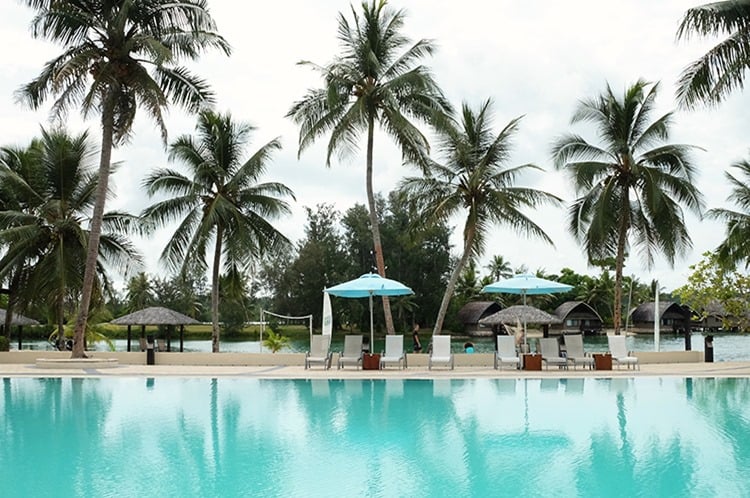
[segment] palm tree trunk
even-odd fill
[[[618,238],[617,253],[615,263],[615,277],[614,300],[613,321],[614,331],[615,335],[620,335],[620,331],[622,319],[622,290],[623,272],[625,253],[625,246],[627,241],[628,221],[628,197],[626,197],[623,208],[622,218],[620,223]]]
[[[57,348],[61,351],[65,351],[64,319],[64,301],[63,296],[58,296],[56,308],[57,324]]]
[[[84,344],[85,332],[96,274],[102,223],[108,187],[114,131],[114,105],[113,96],[111,92],[104,98],[102,113],[102,141],[95,202],[91,222],[79,312],[76,320],[71,358],[86,358]]]
[[[366,164],[366,186],[368,202],[370,222],[377,269],[380,276],[385,277],[385,267],[378,220],[377,211],[372,182],[373,164],[374,122],[374,117],[371,113],[369,120],[368,127],[367,153]],[[392,317],[389,298],[385,296],[382,297],[384,315],[387,334],[395,334],[395,330]]]
[[[217,353],[220,351],[220,338],[219,315],[219,285],[222,239],[223,232],[220,226],[217,227],[215,253],[214,254],[212,274],[211,308],[212,328],[212,352]]]
[[[444,294],[433,331],[433,335],[437,335],[441,334],[444,321],[457,281],[463,269],[471,256],[471,249],[475,236],[475,229],[468,226],[465,232],[466,236],[463,251],[461,258],[452,272]]]

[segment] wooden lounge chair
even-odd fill
[[[626,338],[624,335],[608,335],[608,343],[610,352],[612,356],[612,360],[618,364],[619,369],[623,363],[629,368],[634,367],[640,370],[638,358],[631,355],[631,352],[627,351]]]
[[[503,336],[497,335],[497,349],[494,361],[494,368],[498,369],[507,364],[511,365],[516,369],[520,368],[520,359],[515,344],[515,336]]]
[[[546,370],[551,365],[567,369],[568,364],[568,360],[560,356],[559,343],[556,338],[540,338],[539,343],[543,362],[546,366]]]
[[[592,370],[594,367],[594,358],[584,352],[582,335],[578,334],[573,335],[565,335],[564,338],[566,349],[566,353],[567,359],[573,364],[574,370],[578,365],[587,366]]]
[[[337,366],[338,370],[342,368],[346,365],[353,365],[359,368],[362,366],[362,357],[363,353],[362,349],[363,337],[362,335],[345,335],[344,348],[339,355]]]
[[[404,352],[404,344],[403,335],[388,335],[385,339],[385,350],[381,356],[380,361],[380,368],[383,369],[388,364],[396,363],[401,368],[406,368],[406,358]]]
[[[157,348],[158,352],[167,352],[168,350],[166,341],[163,339],[157,339]]]
[[[306,353],[305,360],[305,369],[309,369],[312,364],[321,364],[324,369],[330,369],[332,354],[330,350],[330,345],[331,335],[312,335],[310,350]]]
[[[431,370],[434,365],[443,365],[453,370],[454,366],[454,358],[451,352],[451,336],[447,335],[437,335],[433,337],[432,349],[430,353],[428,364],[428,369]]]
[[[140,350],[141,352],[145,352],[147,349],[147,342],[145,338],[144,337],[140,337],[139,340]]]

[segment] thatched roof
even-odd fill
[[[39,322],[35,320],[16,313],[13,313],[11,325],[18,326],[39,325]],[[0,325],[3,325],[5,323],[6,315],[6,309],[0,309]]]
[[[555,315],[563,321],[572,313],[586,315],[590,315],[602,322],[600,315],[588,304],[582,301],[567,301],[556,308]]]
[[[476,301],[467,303],[458,311],[457,316],[459,321],[464,324],[474,324],[479,322],[483,317],[488,316],[501,310],[501,306],[496,301]]]
[[[109,323],[117,325],[187,325],[201,323],[196,320],[188,316],[170,309],[161,307],[151,307],[114,319]]]
[[[534,324],[548,324],[561,323],[560,319],[534,307],[526,305],[516,305],[504,309],[487,317],[480,320],[479,323],[485,325],[490,325],[502,323],[505,324],[515,324],[517,321]]]
[[[659,303],[659,317],[664,318],[668,313],[670,318],[682,318],[689,319],[691,313],[689,308],[682,306],[675,302],[666,301]],[[641,304],[630,312],[632,323],[643,322],[655,322],[655,302],[647,302]]]

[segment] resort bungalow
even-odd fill
[[[728,313],[723,305],[717,301],[713,301],[706,306],[702,314],[694,313],[691,324],[694,329],[713,332],[724,331],[737,331],[741,323],[750,321],[750,314],[746,314],[744,320],[732,314]]]
[[[503,308],[497,302],[491,301],[475,301],[465,304],[458,312],[458,320],[462,323],[466,334],[476,336],[492,335],[492,331],[491,327],[481,326],[478,321],[499,311]]]
[[[674,302],[667,301],[659,303],[659,308],[660,330],[664,332],[683,333],[690,328],[692,312],[688,306],[683,306]],[[629,315],[629,325],[628,330],[638,333],[653,333],[655,316],[654,309],[655,309],[654,302],[646,302],[633,309]]]
[[[579,334],[589,335],[601,333],[603,323],[601,318],[597,312],[588,304],[582,301],[567,301],[559,306],[554,313],[562,322],[559,324],[551,324],[549,332],[552,335]]]

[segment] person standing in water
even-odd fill
[[[413,328],[413,352],[416,353],[420,353],[422,350],[422,346],[420,341],[418,331],[419,333],[420,328],[419,324],[415,324]]]

